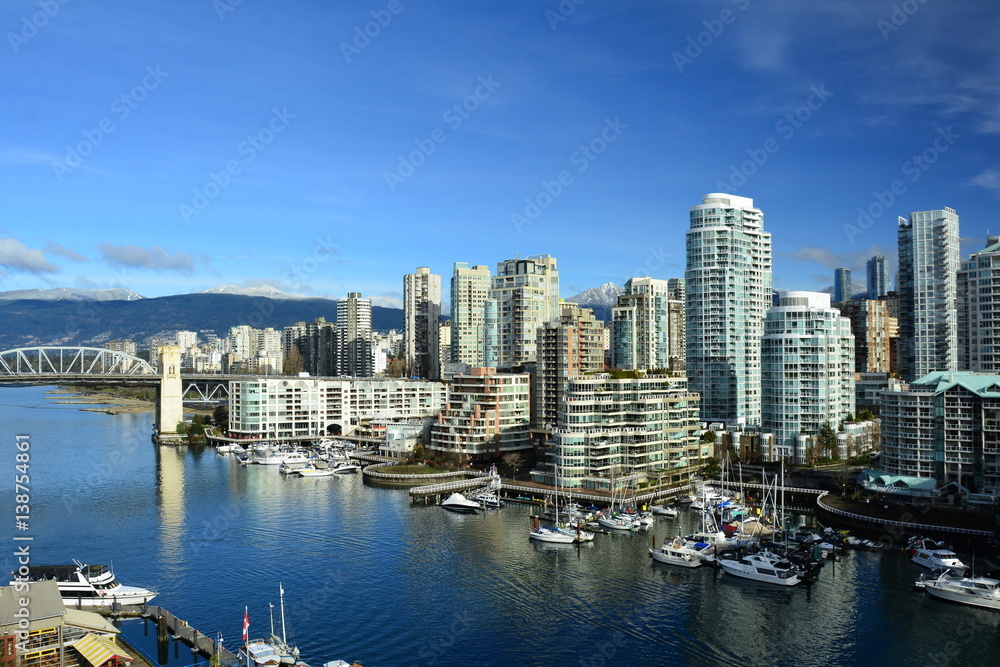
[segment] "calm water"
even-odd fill
[[[857,552],[826,568],[811,589],[779,590],[733,579],[708,568],[686,571],[651,563],[645,551],[651,536],[601,536],[582,548],[529,542],[529,509],[520,505],[476,516],[457,515],[435,507],[411,506],[406,492],[364,486],[361,474],[339,478],[285,479],[272,467],[240,468],[233,459],[202,448],[158,448],[149,442],[152,414],[108,416],[46,401],[42,388],[0,388],[0,422],[10,474],[3,475],[4,508],[13,516],[14,434],[31,435],[33,563],[112,563],[121,580],[158,589],[157,602],[208,635],[222,630],[229,646],[239,643],[244,606],[249,608],[252,637],[268,634],[268,602],[278,603],[278,581],[285,587],[287,625],[305,660],[315,666],[336,658],[359,661],[366,667],[409,665],[829,665],[873,664],[996,665],[1000,654],[1000,614],[942,603],[911,591],[919,569],[900,557]],[[659,537],[679,532],[690,518],[660,520],[653,532]],[[5,555],[7,571],[15,564]]]

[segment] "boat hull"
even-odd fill
[[[575,537],[560,532],[542,528],[529,532],[529,539],[541,542],[561,544],[571,544],[575,542]]]
[[[670,553],[669,551],[658,550],[649,548],[650,556],[657,562],[680,567],[691,568],[702,566],[702,561],[698,556],[686,557]]]

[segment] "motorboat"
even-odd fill
[[[348,461],[344,460],[340,460],[333,465],[332,469],[338,474],[349,473],[355,473],[359,470],[359,466]]]
[[[484,509],[498,509],[505,506],[505,502],[494,493],[490,492],[484,492],[476,497],[476,499]]]
[[[307,461],[295,462],[284,461],[279,466],[279,473],[286,475],[291,475],[296,474],[303,470],[314,469],[313,465],[310,461],[306,460]]]
[[[951,570],[963,575],[968,566],[960,560],[954,552],[944,544],[925,538],[910,538],[908,545],[908,549],[912,562],[935,571]]]
[[[1000,580],[988,577],[956,577],[946,571],[936,577],[930,578],[923,575],[916,585],[935,598],[953,602],[996,610],[1000,610]]]
[[[776,554],[766,550],[757,553],[744,556],[740,558],[728,558],[724,556],[717,561],[726,573],[745,579],[784,586],[794,586],[801,582],[798,569],[789,562]]]
[[[699,567],[703,561],[698,551],[686,545],[682,537],[677,537],[672,540],[664,540],[660,549],[649,548],[649,554],[655,561],[667,564],[690,568]]]
[[[262,465],[281,465],[284,461],[285,453],[270,449],[255,449],[251,456],[251,462]]]
[[[73,565],[61,566],[29,566],[26,580],[30,583],[51,580],[55,580],[64,603],[70,606],[76,605],[87,606],[108,607],[115,603],[123,605],[140,605],[156,597],[157,592],[144,588],[122,585],[116,578],[113,572],[106,565],[86,565],[74,559]],[[10,583],[13,585],[25,579],[20,578]]]
[[[480,503],[466,498],[461,492],[455,492],[442,502],[441,506],[446,509],[459,512],[475,512],[481,509]]]
[[[312,459],[308,453],[296,450],[294,451],[282,453],[282,464],[292,465],[309,463]]]
[[[308,478],[336,476],[337,472],[334,468],[325,467],[327,468],[312,467],[308,468],[303,468],[295,471],[295,475]]]
[[[678,516],[678,512],[675,508],[659,505],[649,507],[652,514],[658,516],[664,516],[670,518],[674,518]]]
[[[217,453],[222,454],[227,454],[232,453],[236,448],[238,446],[232,443],[225,444],[221,444],[216,446]]]

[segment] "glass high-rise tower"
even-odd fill
[[[701,394],[701,420],[720,421],[735,427],[760,425],[761,416],[761,341],[765,316],[772,303],[772,272],[771,235],[763,230],[763,215],[750,198],[718,193],[704,195],[702,204],[690,208],[690,228],[686,236],[686,351],[689,388]]]
[[[868,299],[873,300],[879,299],[886,296],[890,288],[886,263],[886,258],[881,255],[876,255],[867,260],[867,293]]]
[[[905,381],[914,381],[933,371],[956,371],[958,366],[957,303],[957,274],[960,268],[959,217],[952,208],[939,210],[912,212],[909,219],[899,218],[898,237],[899,259],[898,289],[900,297],[900,315],[899,326],[902,366],[900,370]]]

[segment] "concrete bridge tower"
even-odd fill
[[[183,420],[183,404],[182,400],[183,390],[180,373],[181,367],[181,348],[173,344],[158,348],[159,367],[161,374],[160,384],[157,391],[156,410],[156,432],[158,437],[165,439],[177,438],[177,424]]]

